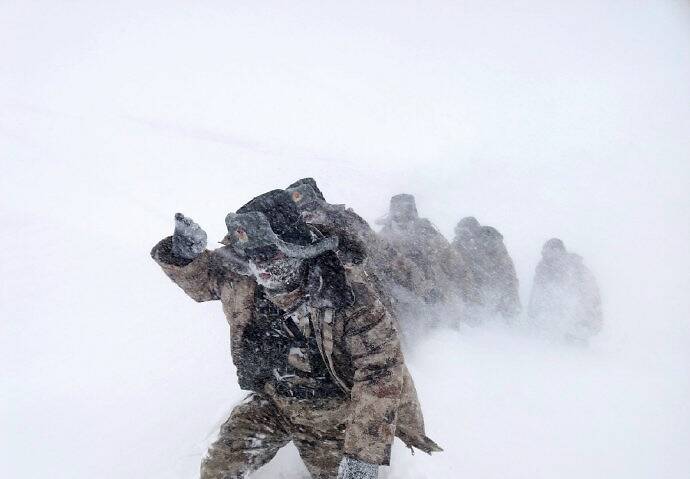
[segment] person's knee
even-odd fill
[[[299,453],[312,478],[317,479],[330,479],[336,477],[339,465],[343,456],[342,450],[343,446],[342,441],[329,441],[325,440],[317,444],[306,444],[300,441],[295,442]]]

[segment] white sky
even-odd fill
[[[647,354],[650,361],[666,350],[689,364],[690,274],[690,6],[687,1],[585,0],[574,1],[342,2],[33,2],[4,0],[0,6],[0,271],[0,351],[17,399],[7,408],[17,419],[35,407],[34,399],[47,394],[41,371],[51,364],[50,386],[63,385],[64,400],[73,391],[69,376],[95,382],[92,404],[98,404],[110,383],[101,376],[104,367],[120,377],[135,377],[131,390],[181,377],[201,385],[228,372],[219,365],[197,373],[208,358],[201,354],[188,366],[179,357],[197,353],[179,335],[210,345],[225,325],[201,327],[184,316],[218,308],[165,302],[178,295],[146,258],[149,247],[172,229],[172,215],[179,210],[196,219],[214,239],[223,237],[223,216],[267,189],[282,187],[303,176],[315,176],[329,201],[349,204],[371,221],[384,215],[390,195],[405,191],[416,195],[419,209],[449,237],[457,220],[469,213],[500,229],[515,260],[525,301],[542,242],[558,235],[597,273],[603,291],[608,322],[599,346],[624,358]],[[159,307],[176,318],[175,327],[163,334],[180,356],[152,343],[165,322],[149,322]],[[688,390],[686,368],[648,374]],[[683,432],[677,444],[690,437],[687,410],[668,415]],[[176,372],[138,371],[142,364],[161,364],[173,355]],[[124,349],[133,359],[120,368],[107,361]],[[225,343],[212,350],[225,355]]]

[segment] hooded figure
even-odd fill
[[[336,251],[344,266],[354,274],[357,271],[365,277],[376,290],[385,306],[399,319],[403,318],[409,311],[408,305],[411,298],[416,298],[423,295],[424,276],[417,266],[375,233],[366,221],[351,209],[341,205],[327,203],[312,178],[305,178],[292,184],[286,191],[301,213],[302,218],[310,225],[318,229],[323,235],[339,237],[339,244]]]
[[[234,409],[201,464],[201,479],[240,479],[270,461],[281,447],[293,440],[313,478],[376,478],[378,466],[389,464],[391,445],[395,435],[408,445],[430,453],[441,449],[425,435],[422,416],[412,379],[405,366],[393,320],[370,285],[357,276],[350,275],[336,256],[337,238],[321,236],[301,220],[299,211],[283,190],[275,190],[254,199],[225,219],[228,230],[221,249],[205,250],[205,233],[193,221],[179,215],[174,235],[155,245],[151,256],[177,285],[196,301],[220,300],[230,327],[232,357],[236,367],[240,386],[252,393]]]
[[[423,300],[428,304],[445,304],[459,298],[465,306],[475,306],[479,301],[471,273],[460,254],[452,248],[447,240],[433,225],[428,219],[419,217],[414,196],[407,194],[399,194],[391,198],[389,215],[382,221],[383,227],[380,234],[408,259],[412,261],[423,273],[426,292]]]
[[[304,178],[292,184],[286,189],[286,193],[297,208],[303,221],[317,228],[322,234],[335,236],[339,238],[338,256],[345,265],[360,265],[365,262],[375,240],[374,234],[367,222],[351,209],[339,204],[331,204],[327,203],[313,178]]]
[[[481,245],[480,241],[481,229],[481,225],[475,217],[465,217],[459,221],[455,228],[455,237],[452,244],[455,248],[461,252],[466,262],[470,263],[473,258],[480,255]]]
[[[413,227],[416,221],[419,220],[419,217],[414,196],[409,194],[399,194],[392,197],[390,201],[390,225],[398,231],[408,231],[410,227]]]
[[[536,269],[528,310],[529,316],[534,323],[545,330],[555,332],[569,340],[586,341],[602,329],[603,318],[600,294],[595,278],[589,269],[585,266],[581,257],[567,251],[562,240],[553,237],[545,243],[542,249],[542,258]]]
[[[475,217],[466,217],[459,222],[455,229],[455,236],[452,245],[463,257],[472,273],[483,307],[491,314],[499,313],[505,318],[511,318],[517,316],[521,309],[519,294],[519,284],[513,262],[505,246],[502,235],[494,228],[490,226],[481,226]]]

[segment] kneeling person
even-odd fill
[[[206,234],[190,219],[178,215],[175,235],[160,242],[151,253],[166,274],[196,301],[220,300],[230,326],[232,354],[241,388],[253,391],[247,399],[235,407],[201,466],[201,479],[241,479],[272,459],[281,447],[293,441],[313,478],[369,479],[378,477],[378,465],[389,465],[393,436],[398,436],[408,445],[430,453],[441,449],[425,435],[423,419],[412,380],[405,366],[393,320],[369,284],[348,275],[333,252],[337,245],[337,238],[315,239],[308,226],[300,220],[297,208],[280,190],[259,196],[226,218],[228,233],[221,249],[205,251]]]

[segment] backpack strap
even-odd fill
[[[334,308],[311,308],[312,323],[315,331],[315,337],[320,351],[329,372],[334,380],[345,392],[349,394],[350,389],[342,379],[338,375],[335,370],[333,359],[333,325],[335,314]]]

